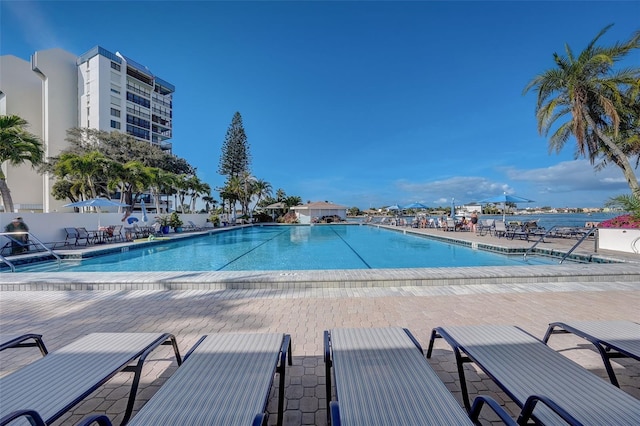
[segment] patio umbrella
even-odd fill
[[[100,207],[123,207],[129,205],[104,198],[100,197],[90,199],[64,205],[64,207],[94,207],[98,208],[98,213],[100,214]],[[100,215],[98,217],[98,228],[100,225]]]
[[[505,191],[503,194],[478,201],[481,203],[503,203],[503,223],[506,218],[506,202],[513,203],[529,203],[535,201],[525,198],[512,195],[508,195]]]
[[[395,204],[396,205],[392,205],[388,207],[387,206],[387,210],[399,210],[402,208],[399,205]]]
[[[421,203],[414,202],[414,203],[409,204],[402,207],[404,209],[424,209],[428,208],[427,206]]]

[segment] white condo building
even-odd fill
[[[113,53],[98,46],[78,57],[61,49],[54,49],[36,52],[29,62],[11,55],[0,56],[0,115],[17,115],[28,121],[30,126],[27,130],[43,140],[46,157],[58,155],[68,144],[65,139],[67,130],[74,127],[90,128],[106,131],[120,131],[157,146],[164,150],[171,151],[172,125],[172,98],[175,89],[173,85],[153,75],[149,69],[117,52]],[[2,168],[12,195],[15,210],[48,212],[66,210],[62,207],[67,201],[54,199],[50,194],[53,181],[49,176],[39,174],[28,165],[15,167],[4,163]]]

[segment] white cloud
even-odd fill
[[[40,5],[36,2],[24,1],[9,1],[4,3],[3,7],[19,23],[18,27],[22,29],[22,37],[33,51],[62,46],[56,32],[43,12]]]
[[[549,167],[525,170],[514,168],[505,169],[507,176],[510,180],[528,182],[539,191],[553,193],[562,193],[578,191],[623,191],[629,188],[620,168],[614,167],[608,167],[596,172],[587,160],[575,160],[562,162]]]

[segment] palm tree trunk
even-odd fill
[[[4,211],[7,213],[11,213],[14,211],[14,207],[12,199],[10,190],[4,178],[0,178],[0,194],[2,198],[4,207]]]
[[[636,177],[633,169],[627,157],[621,149],[617,146],[613,140],[601,131],[589,114],[585,114],[585,118],[591,127],[596,133],[602,142],[606,145],[614,159],[613,161],[622,169],[625,177],[632,192],[636,198],[640,199],[640,185]]]

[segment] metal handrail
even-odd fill
[[[29,244],[28,241],[31,240],[34,246],[38,246],[35,243],[42,247],[45,251],[51,255],[56,258],[59,267],[62,259],[53,251],[49,248],[41,241],[31,233],[27,231],[17,231],[15,232],[1,232],[0,236],[25,235],[25,233],[28,237],[27,241],[27,245]],[[15,266],[10,262],[0,255],[3,261],[8,264],[11,268],[12,272],[15,272]]]
[[[598,229],[599,228],[591,228],[588,232],[584,234],[576,244],[566,253],[563,256],[559,263],[562,264],[565,259],[587,238],[592,234],[596,233]]]
[[[541,242],[542,242],[547,235],[558,226],[554,225],[541,236],[523,255],[525,260],[526,260],[527,255],[532,252],[535,247]]]
[[[7,264],[10,267],[11,271],[11,272],[15,272],[15,267],[12,262],[11,262],[2,255],[0,253],[0,260]]]

